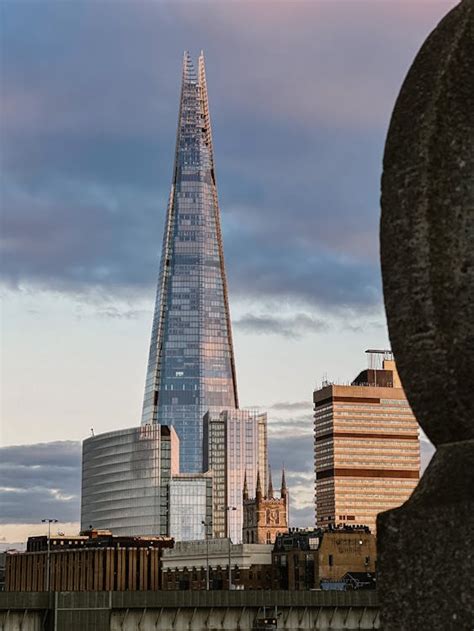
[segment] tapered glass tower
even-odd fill
[[[189,53],[184,54],[181,96],[173,177],[165,227],[161,262],[151,340],[141,424],[157,423],[174,427],[180,439],[180,471],[193,472],[202,471],[202,445],[203,415],[208,411],[219,412],[224,408],[238,407],[234,359],[222,243],[204,59],[201,53],[196,74]]]

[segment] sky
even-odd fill
[[[275,473],[286,464],[295,526],[313,522],[312,391],[324,378],[349,383],[366,364],[365,348],[389,348],[383,305],[378,248],[379,190],[384,141],[396,95],[418,48],[455,1],[363,1],[220,2],[99,1],[3,0],[0,4],[1,189],[2,313],[0,500],[0,542],[8,546],[42,530],[41,517],[58,517],[61,529],[78,530],[80,483],[80,441],[91,434],[139,424],[164,219],[171,178],[183,51],[205,55],[241,406],[266,408],[269,418],[270,458]],[[425,464],[433,451],[425,440],[421,447]]]

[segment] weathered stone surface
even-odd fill
[[[426,41],[406,77],[395,107],[386,144],[382,185],[381,249],[385,302],[391,342],[403,384],[416,417],[431,440],[437,444],[474,438],[474,1],[465,0],[448,14]]]
[[[377,521],[378,543],[378,590],[381,607],[381,625],[384,631],[405,630],[470,630],[474,628],[474,541],[472,517],[474,505],[472,498],[474,483],[474,440],[461,443],[444,444],[439,448],[413,495],[402,507],[380,514]]]
[[[474,629],[474,575],[473,570],[474,516],[474,0],[465,0],[446,16],[426,41],[410,69],[395,106],[386,145],[382,186],[381,250],[385,302],[390,336],[402,382],[416,417],[438,449],[431,463],[411,497],[402,507],[379,515],[377,524],[378,540],[378,587],[383,631],[439,629]]]

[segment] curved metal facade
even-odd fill
[[[203,417],[206,412],[238,407],[236,379],[224,262],[208,100],[203,55],[199,57],[198,73],[194,70],[190,57],[185,53],[174,171],[166,222],[143,405],[142,424],[162,424],[175,427],[180,441],[180,462],[182,472],[199,472],[203,470],[202,455]]]
[[[114,535],[142,536],[147,535],[166,535],[168,526],[168,487],[171,476],[179,471],[179,442],[173,429],[165,426],[150,425],[110,432],[88,438],[83,442],[82,477],[81,531],[91,528],[111,530]]]

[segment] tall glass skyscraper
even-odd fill
[[[172,184],[164,234],[162,255],[151,339],[141,424],[160,424],[174,426],[180,440],[180,469],[184,472],[202,472],[202,449],[203,415],[208,411],[219,413],[222,409],[238,407],[236,379],[223,252],[209,109],[203,53],[199,57],[197,74],[194,69],[189,54],[185,52],[175,159]]]

